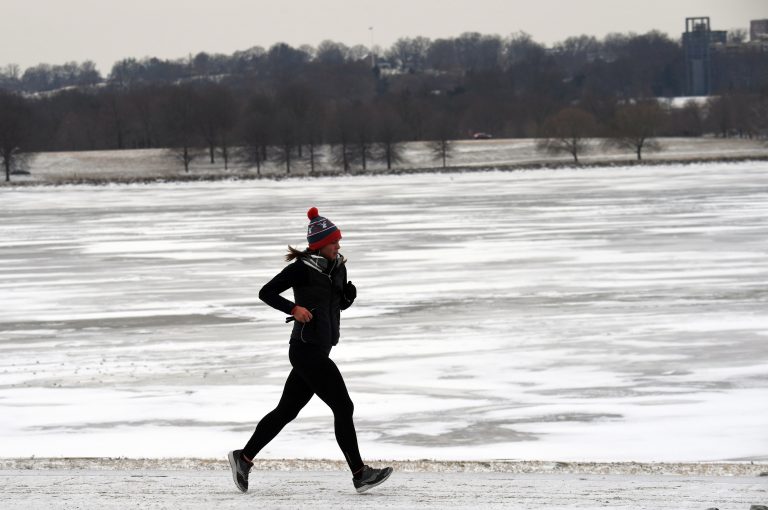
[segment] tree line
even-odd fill
[[[367,48],[325,41],[316,48],[277,44],[268,49],[254,48],[228,56],[201,54],[182,60],[128,59],[115,63],[107,79],[101,79],[92,63],[35,67],[22,73],[11,65],[0,71],[0,152],[7,174],[19,154],[40,151],[171,147],[185,169],[203,150],[210,163],[237,158],[259,168],[267,159],[284,164],[288,173],[296,159],[306,160],[313,170],[318,146],[331,145],[333,163],[342,169],[366,168],[370,161],[384,161],[389,168],[402,161],[402,142],[428,139],[434,143],[437,159],[446,165],[451,141],[481,132],[498,137],[542,137],[541,150],[570,152],[577,161],[580,144],[574,140],[601,137],[612,138],[641,157],[656,136],[699,136],[705,133],[753,137],[765,133],[768,90],[768,53],[758,49],[716,53],[714,66],[730,74],[714,73],[718,95],[705,103],[691,102],[680,108],[665,108],[655,99],[682,95],[684,84],[683,52],[679,43],[656,31],[645,34],[612,34],[601,40],[588,36],[572,37],[547,49],[522,32],[505,38],[472,33],[449,39],[402,38],[374,59]]]

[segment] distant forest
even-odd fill
[[[608,136],[627,124],[637,123],[626,109],[659,98],[685,95],[684,51],[680,43],[656,31],[643,34],[612,34],[601,40],[588,36],[571,37],[547,49],[523,32],[504,37],[468,33],[450,39],[402,38],[374,58],[365,46],[350,47],[331,41],[295,48],[281,42],[266,50],[258,47],[228,55],[200,53],[180,60],[126,59],[115,63],[107,77],[101,76],[92,62],[36,66],[23,71],[12,64],[0,69],[0,142],[9,150],[38,151],[177,147],[184,161],[193,151],[205,150],[210,159],[233,157],[232,146],[241,149],[239,156],[258,164],[268,158],[308,158],[317,144],[332,144],[344,169],[368,158],[398,158],[397,144],[404,141],[468,139],[478,133],[499,138],[551,136],[560,117],[570,118],[593,136]],[[745,46],[743,50],[712,52],[714,97],[706,104],[694,101],[678,109],[660,108],[642,112],[651,136],[698,136],[708,132],[723,136],[756,136],[766,133],[768,93],[768,50]],[[9,131],[16,131],[16,142],[2,141]],[[11,123],[14,112],[24,118]]]

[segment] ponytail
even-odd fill
[[[289,245],[288,247],[288,251],[285,256],[285,260],[288,262],[293,261],[293,260],[303,256],[308,255],[313,252],[308,247],[302,251],[295,248]]]
[[[285,261],[290,262],[298,258],[305,256],[318,254],[318,250],[310,250],[309,247],[305,248],[303,251],[288,245],[288,251],[285,256]],[[346,264],[347,260],[342,254],[340,262],[342,264]]]

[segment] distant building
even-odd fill
[[[768,85],[768,20],[751,20],[750,25],[750,40],[741,42],[730,42],[726,44],[712,44],[710,49],[711,53],[712,70],[711,93],[720,94],[730,91],[747,91],[756,92]]]
[[[694,18],[686,18],[686,31],[683,35],[683,45],[685,61],[686,94],[690,96],[702,96],[709,95],[712,90],[712,68],[711,47],[715,44],[725,45],[727,41],[727,31],[711,31],[710,26],[710,17],[696,17]]]
[[[750,42],[764,41],[768,42],[768,19],[763,19],[759,20],[751,20],[750,25]]]

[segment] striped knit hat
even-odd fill
[[[310,221],[308,228],[307,239],[310,250],[317,250],[342,238],[341,231],[328,219],[319,215],[317,207],[313,207],[308,210],[307,215]]]

